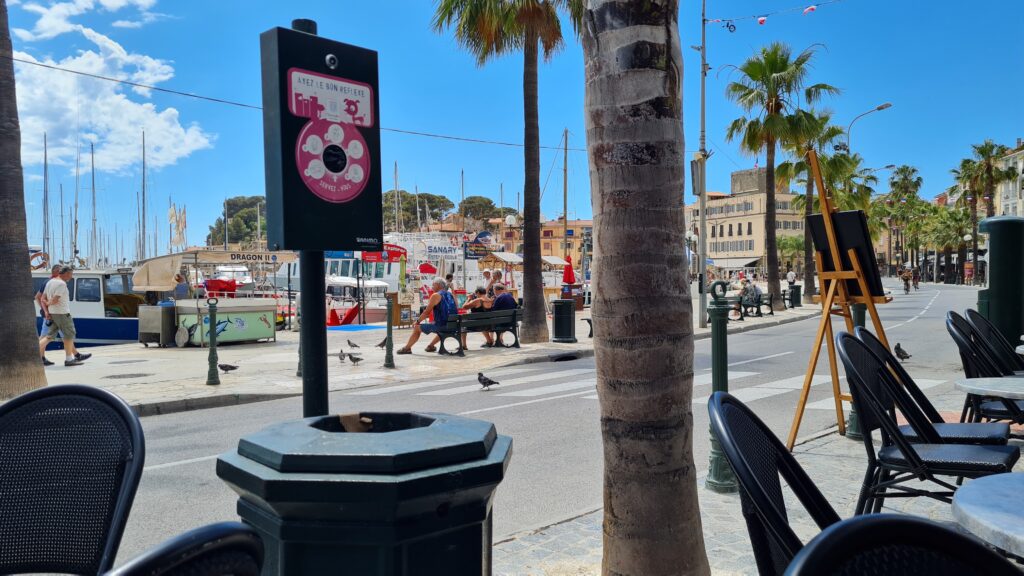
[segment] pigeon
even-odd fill
[[[907,360],[913,356],[908,353],[901,347],[900,343],[897,343],[894,350],[896,356],[901,360]]]
[[[380,343],[375,346],[379,348],[383,348],[385,347],[387,342],[387,337],[380,342]]]
[[[349,359],[352,363],[353,365],[357,365],[358,363],[359,362],[363,360],[362,357],[361,357],[351,353],[347,355]]]
[[[220,363],[222,364],[218,364],[218,366],[225,374],[231,371],[238,369],[238,366],[224,363]]]
[[[350,340],[347,340],[347,344],[352,348],[359,348],[359,346],[355,343]]]
[[[487,391],[491,386],[500,384],[498,382],[493,380],[485,376],[481,373],[478,373],[478,381],[481,385],[483,390]]]
[[[343,363],[344,363],[346,356],[345,352],[344,352],[343,348],[339,349],[338,356],[339,361]]]

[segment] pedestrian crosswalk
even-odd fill
[[[537,401],[571,398],[597,401],[596,389],[596,376],[594,368],[575,368],[553,369],[554,365],[528,365],[487,371],[487,376],[501,383],[489,389],[489,396],[527,400],[509,405],[531,404]],[[454,397],[467,394],[477,394],[482,391],[474,373],[454,377],[355,390],[346,394],[356,396],[379,396],[391,394],[408,394],[427,397]],[[730,394],[747,403],[788,394],[794,395],[794,402],[805,381],[805,376],[801,374],[767,381],[758,371],[729,371]],[[831,393],[822,398],[831,387],[831,377],[827,374],[815,374],[811,380],[812,390],[819,390],[817,398],[807,404],[807,409],[834,410],[835,406]],[[711,371],[702,371],[694,375],[694,404],[706,404],[710,396]],[[923,390],[943,384],[945,380],[917,379],[917,383]]]

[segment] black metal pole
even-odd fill
[[[300,291],[302,298],[300,303],[302,319],[300,326],[300,358],[303,382],[303,417],[327,415],[329,410],[327,379],[327,352],[324,268],[324,251],[304,250],[300,252]],[[297,19],[292,21],[292,29],[315,35],[317,31],[316,21],[305,19]]]

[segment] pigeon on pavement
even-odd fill
[[[894,350],[897,357],[901,360],[907,360],[913,356],[908,353],[901,347],[900,343],[897,343]]]
[[[478,373],[478,381],[481,385],[483,390],[487,391],[492,386],[500,383],[487,377],[482,373]]]
[[[231,371],[238,369],[238,366],[224,363],[220,363],[222,364],[218,364],[218,366],[225,374]]]
[[[353,365],[357,365],[358,363],[359,362],[363,360],[362,357],[350,353],[348,356],[349,360],[351,361]]]
[[[338,356],[339,362],[340,360],[343,364],[344,363],[346,356],[346,355],[343,348],[339,349]]]
[[[359,346],[355,343],[350,340],[347,340],[347,344],[352,348],[359,348]]]
[[[387,342],[387,338],[384,338],[380,343],[375,346],[379,348],[383,348],[385,347]]]

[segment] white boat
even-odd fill
[[[328,299],[328,318],[333,309],[339,319],[344,317],[362,298],[365,304],[365,323],[372,323],[385,322],[387,306],[386,294],[389,290],[389,283],[378,280],[365,280],[357,283],[355,278],[344,276],[326,276],[326,292]]]
[[[247,267],[242,265],[217,265],[212,279],[229,281],[233,279],[236,283],[236,289],[240,291],[249,291],[254,289],[255,285],[253,277]]]
[[[77,336],[75,340],[76,346],[104,345],[138,342],[138,307],[145,304],[144,297],[133,291],[131,267],[105,270],[75,270],[72,281],[68,283],[71,315],[74,319]],[[33,271],[34,295],[51,278],[48,270]],[[37,328],[41,330],[43,319],[39,314],[39,305],[35,303]]]

